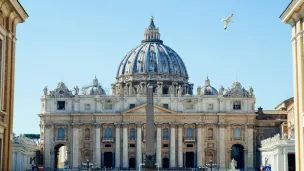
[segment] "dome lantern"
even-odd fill
[[[155,27],[154,21],[154,17],[152,16],[151,15],[151,19],[149,27],[145,30],[144,39],[142,42],[158,42],[162,43],[161,39],[160,41],[160,36],[159,29]]]

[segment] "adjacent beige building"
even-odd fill
[[[292,36],[291,36],[293,60],[293,69],[294,91],[294,116],[295,120],[294,124],[295,136],[295,142],[296,164],[296,170],[300,171],[304,169],[304,88],[303,90],[304,82],[304,70],[303,49],[304,51],[303,44],[303,36],[304,8],[303,3],[304,5],[304,0],[292,0],[280,17],[283,22],[290,25],[292,29]]]
[[[13,169],[11,169],[12,163],[12,143],[13,137],[12,133],[13,127],[14,90],[15,58],[16,26],[17,24],[25,21],[28,17],[28,16],[23,8],[17,0],[0,0],[0,170],[9,171]]]

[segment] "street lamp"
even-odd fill
[[[217,164],[215,162],[214,164],[212,160],[210,160],[209,163],[205,164],[205,168],[208,169],[206,168],[210,168],[211,170],[212,171],[212,167],[213,168],[216,168]]]

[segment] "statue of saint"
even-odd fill
[[[251,86],[249,90],[251,96],[253,96],[253,88]]]
[[[74,86],[75,94],[76,95],[80,94],[79,93],[79,89],[77,85],[75,88]]]
[[[43,89],[45,97],[46,95],[47,97],[48,90],[46,85],[44,89]]]
[[[237,161],[233,160],[235,159],[233,157],[232,160],[230,164],[231,168],[231,169],[235,169],[237,165]]]

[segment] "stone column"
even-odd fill
[[[247,135],[248,151],[247,166],[247,170],[249,171],[253,171],[254,169],[254,163],[253,148],[253,131],[254,125],[252,124],[248,124],[247,127]]]
[[[170,168],[174,168],[176,167],[176,163],[175,158],[176,160],[175,149],[175,126],[176,128],[175,124],[170,125],[171,128],[170,129]]]
[[[219,137],[218,135],[219,139],[218,138],[219,142],[219,151],[218,156],[219,154],[219,160],[220,170],[226,170],[225,162],[226,158],[225,144],[226,144],[225,134],[225,130],[226,124],[219,124]]]
[[[44,127],[45,131],[44,129],[44,159],[43,157],[44,161],[44,169],[47,171],[48,171],[52,170],[51,161],[51,152],[52,146],[51,148],[52,136],[53,138],[52,134],[52,130],[53,126],[52,124],[45,124]],[[20,155],[18,152],[18,155],[17,160],[20,161],[21,161]]]
[[[115,145],[115,168],[119,168],[121,167],[120,158],[121,160],[120,145],[120,131],[121,125],[119,124],[114,125],[116,126]]]
[[[178,166],[179,168],[183,168],[183,139],[182,135],[183,137],[182,131],[183,133],[183,125],[179,124],[181,125],[178,125]]]
[[[79,125],[75,124],[71,125],[73,126],[73,135],[72,148],[73,152],[72,157],[73,164],[72,165],[72,170],[78,170],[79,162],[78,164],[79,148],[79,143],[78,145],[79,136],[78,138],[79,133],[78,129]]]
[[[159,167],[162,167],[162,153],[161,155],[162,150],[162,146],[161,141],[162,141],[161,134],[161,124],[156,124],[157,129],[156,148],[156,163],[158,163]]]
[[[95,151],[96,159],[95,163],[96,162],[98,167],[101,167],[101,149],[100,145],[101,147],[100,140],[101,142],[100,129],[100,124],[96,124],[95,133],[95,138],[96,136],[95,143]]]
[[[284,150],[283,155],[283,164],[284,166],[283,171],[288,171],[288,152],[287,154],[286,150]]]
[[[123,159],[122,166],[123,168],[127,168],[129,167],[128,164],[128,124],[123,124]]]
[[[203,152],[202,148],[201,143],[202,145],[202,125],[200,124],[196,124],[197,128],[197,154],[196,152],[197,156],[197,167],[201,167],[203,166],[202,161],[202,154],[203,156],[202,150]]]
[[[142,128],[142,124],[137,124],[137,128],[136,141],[136,167],[137,169],[140,163],[141,165],[142,161],[142,146],[141,148],[142,142],[142,137],[141,135],[142,131],[141,126]]]
[[[201,139],[202,143],[201,146],[202,152],[201,150],[202,156],[202,163],[203,165],[206,164],[205,161],[205,157],[206,153],[205,155],[205,149],[204,151],[205,148],[206,134],[207,129],[206,131],[206,125],[202,124],[201,127],[202,125],[202,135]]]

